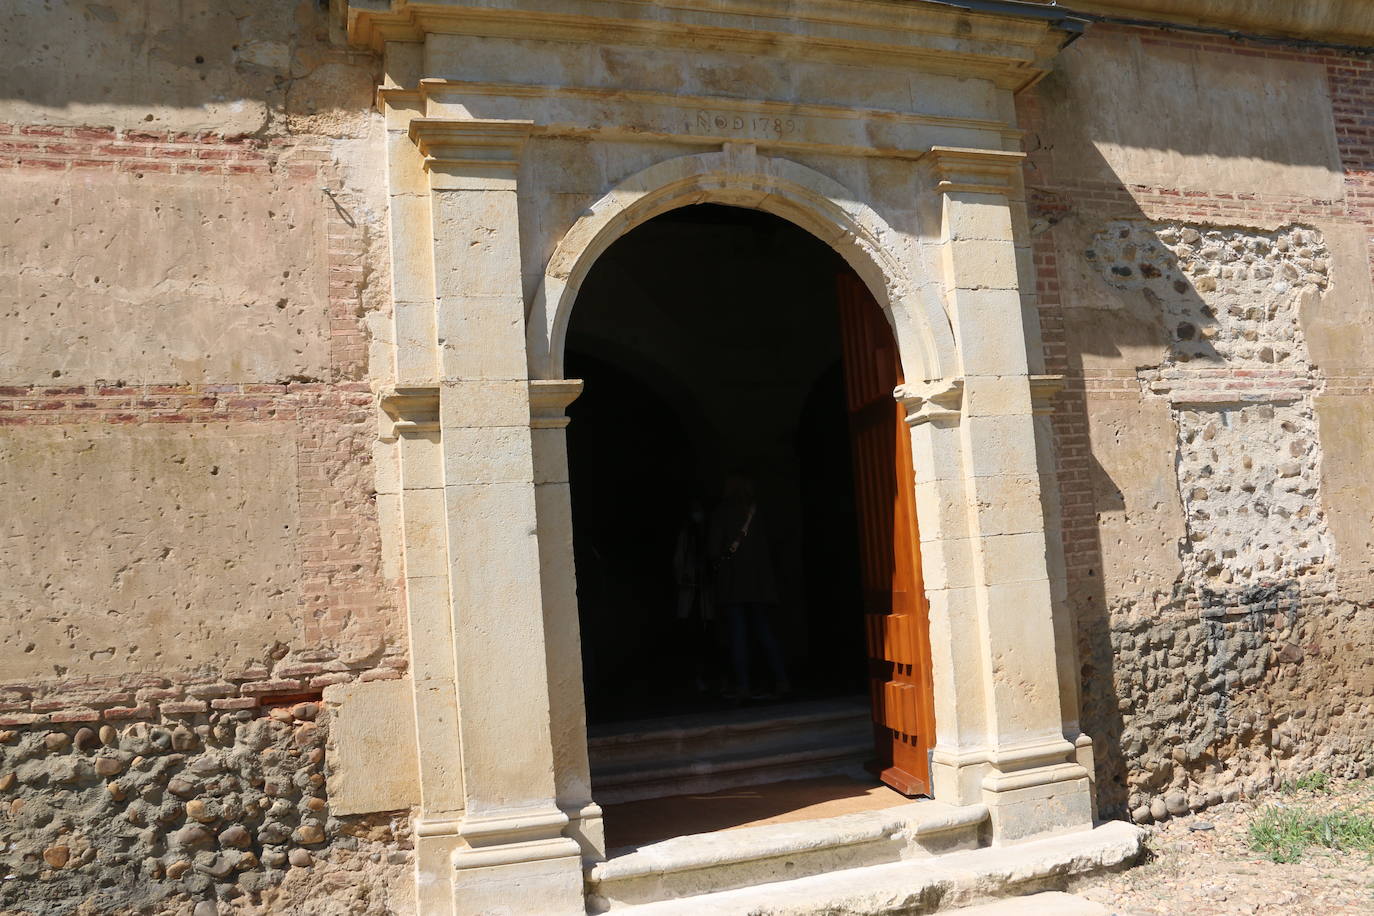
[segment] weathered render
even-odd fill
[[[1098,804],[1143,822],[1259,791],[1302,771],[1358,776],[1371,766],[1370,707],[1374,693],[1369,606],[1371,491],[1351,437],[1361,435],[1370,404],[1371,312],[1367,57],[1295,47],[1253,46],[1212,37],[1101,27],[1059,57],[1055,72],[1021,99],[1022,122],[1036,146],[1028,172],[1047,365],[1070,379],[1055,420],[1070,588],[1084,666],[1084,727],[1100,751]],[[1131,107],[1103,105],[1103,72],[1143,93]],[[1166,68],[1183,93],[1144,90],[1144,81],[1159,82]]]
[[[588,769],[564,426],[581,382],[564,377],[563,348],[581,281],[615,239],[664,211],[702,201],[764,210],[790,220],[840,253],[883,306],[901,350],[935,670],[934,794],[978,844],[1063,843],[1062,859],[1097,867],[1130,858],[1125,825],[1094,855],[1073,850],[1100,819],[1157,820],[1270,788],[1305,771],[1364,776],[1374,764],[1374,496],[1367,470],[1374,427],[1374,23],[1366,3],[1085,0],[1081,5],[911,0],[474,0],[309,2],[114,0],[78,6],[18,3],[0,43],[0,596],[0,913],[78,912],[581,913],[607,864],[602,819]]]

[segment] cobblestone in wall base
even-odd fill
[[[325,732],[329,711],[314,702],[300,702],[291,706],[226,711],[146,722],[9,728],[0,732],[0,913],[51,916],[74,913],[205,914],[220,912],[392,913],[409,911],[409,847],[405,814],[331,818],[326,790]]]

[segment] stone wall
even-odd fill
[[[4,833],[0,862],[7,879],[0,887],[0,912],[42,914],[71,912],[78,903],[98,913],[187,911],[198,902],[231,901],[236,911],[280,912],[326,889],[333,912],[381,913],[407,911],[410,854],[405,815],[337,818],[331,815],[325,777],[328,712],[312,701],[293,704],[170,714],[160,722],[113,720],[102,723],[34,726],[0,731],[0,832]]]
[[[1370,610],[1368,525],[1374,490],[1362,477],[1369,453],[1337,430],[1374,406],[1369,194],[1371,71],[1369,59],[1153,31],[1098,27],[1065,53],[1056,72],[1019,103],[1032,154],[1027,170],[1046,364],[1068,378],[1054,415],[1069,600],[1079,636],[1085,730],[1096,738],[1100,809],[1146,822],[1271,788],[1309,770],[1354,777],[1374,766],[1374,622]],[[1103,71],[1141,80],[1166,63],[1174,74],[1128,107],[1103,96]],[[1307,149],[1285,151],[1274,124],[1306,123]],[[1214,77],[1219,72],[1265,75],[1266,88]],[[1301,111],[1274,120],[1275,88]],[[1193,87],[1179,96],[1166,87],[1173,82]]]
[[[405,823],[406,794],[382,793],[398,814],[330,816],[337,786],[344,810],[359,810],[326,732],[352,701],[321,705],[325,688],[348,683],[360,698],[398,683],[408,666],[396,554],[376,508],[376,381],[387,379],[390,315],[383,130],[372,103],[380,66],[375,56],[348,50],[318,3],[118,1],[16,9],[0,45],[0,197],[13,204],[0,240],[0,498],[0,731],[0,912],[185,912],[219,898],[246,912],[407,912],[409,843],[391,828]]]
[[[415,800],[404,760],[382,781],[360,777],[382,739],[351,708],[409,738],[415,723],[388,712],[408,702],[399,561],[377,490],[395,503],[395,453],[377,449],[376,388],[392,377],[384,130],[372,106],[379,60],[347,49],[316,2],[114,0],[105,4],[17,10],[0,44],[0,196],[16,205],[0,239],[0,562],[0,905],[7,912],[205,912],[221,899],[246,912],[404,912],[412,908],[404,809]],[[1148,820],[1255,792],[1310,769],[1351,776],[1374,765],[1374,496],[1365,471],[1374,423],[1374,300],[1369,267],[1374,194],[1374,68],[1365,56],[1099,26],[1065,52],[1053,75],[1021,99],[1045,368],[1069,378],[1054,415],[1069,603],[1077,622],[1086,730],[1096,738],[1102,812]],[[866,102],[900,108],[916,92],[954,101],[953,78],[902,76]],[[816,157],[855,189],[886,180],[884,161]],[[854,101],[853,79],[816,60],[837,104]],[[645,166],[672,149],[634,141]],[[510,60],[473,57],[504,79]],[[580,195],[547,204],[580,209]]]

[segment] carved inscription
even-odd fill
[[[766,134],[780,137],[795,133],[801,128],[798,120],[793,118],[770,116],[760,116],[722,111],[698,110],[695,115],[695,129],[700,132],[714,133],[727,132],[753,135]]]

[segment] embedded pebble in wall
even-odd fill
[[[177,901],[208,898],[254,900],[280,886],[290,869],[372,875],[367,885],[379,893],[406,874],[409,856],[393,861],[384,854],[409,848],[385,816],[330,819],[324,789],[326,715],[316,703],[306,702],[266,713],[239,711],[196,715],[165,725],[136,722],[73,727],[6,730],[0,743],[0,791],[7,793],[0,814],[7,832],[0,848],[0,872],[12,878],[0,883],[0,912],[27,912],[85,901],[90,912],[179,912]]]

